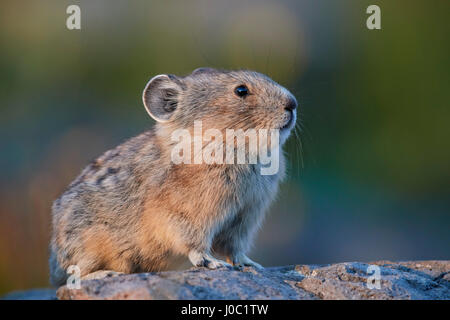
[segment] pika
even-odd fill
[[[156,123],[151,129],[108,151],[88,165],[52,205],[52,236],[50,246],[50,282],[55,286],[64,285],[69,275],[66,270],[73,265],[79,266],[82,278],[100,270],[110,270],[122,273],[151,272],[177,269],[186,262],[213,269],[221,267],[240,266],[263,267],[246,256],[257,231],[261,225],[268,207],[275,197],[280,182],[285,175],[285,157],[280,151],[278,173],[271,175],[260,175],[260,163],[228,164],[175,164],[171,159],[174,144],[170,134],[181,128],[192,131],[195,121],[202,120],[203,128],[215,128],[221,131],[228,129],[278,129],[280,146],[285,142],[295,124],[297,101],[289,91],[265,75],[249,70],[230,71],[199,67],[187,76],[158,75],[150,79],[143,92],[144,107]]]

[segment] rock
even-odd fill
[[[244,299],[248,300],[253,299],[450,299],[450,261],[432,261],[400,262],[378,261],[370,264],[355,262],[326,265],[302,265],[266,268],[260,271],[253,268],[208,270],[201,268],[195,268],[183,271],[175,271],[121,275],[98,279],[81,281],[81,289],[68,289],[65,285],[57,290],[58,299]],[[379,266],[380,288],[369,288],[368,280],[372,279],[374,272],[370,265]]]
[[[367,264],[356,262],[321,265],[302,265],[266,268],[260,271],[253,268],[208,270],[203,268],[193,268],[188,270],[137,274],[108,274],[106,278],[81,281],[81,289],[69,289],[65,286],[58,289],[37,289],[10,293],[2,298],[12,300],[31,300],[74,299],[248,299],[381,299],[450,299],[450,261],[425,261],[401,262],[380,261]],[[380,288],[369,288],[368,281],[373,278],[374,269],[369,269],[370,265],[379,267],[380,281]]]

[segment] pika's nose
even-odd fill
[[[285,109],[291,111],[295,110],[297,107],[297,102],[295,98],[293,97],[289,97],[285,105]]]

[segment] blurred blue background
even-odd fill
[[[289,174],[258,238],[251,257],[264,265],[327,263],[346,261],[450,259],[450,107],[448,1],[367,1],[363,0],[243,1],[39,1],[2,1],[0,5],[0,274],[0,293],[16,289],[48,285],[47,248],[50,235],[50,204],[88,162],[108,149],[154,125],[143,109],[140,96],[147,79],[159,73],[187,74],[197,67],[206,66],[232,69],[245,68],[265,73],[292,91],[300,102],[299,117],[304,126],[299,138],[291,137],[286,146],[289,162]],[[66,7],[77,3],[81,8],[81,30],[66,29]],[[371,3],[381,6],[381,30],[368,30],[366,9]]]

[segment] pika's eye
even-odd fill
[[[243,97],[247,95],[248,93],[248,89],[245,85],[241,85],[235,88],[235,94],[240,97]]]

